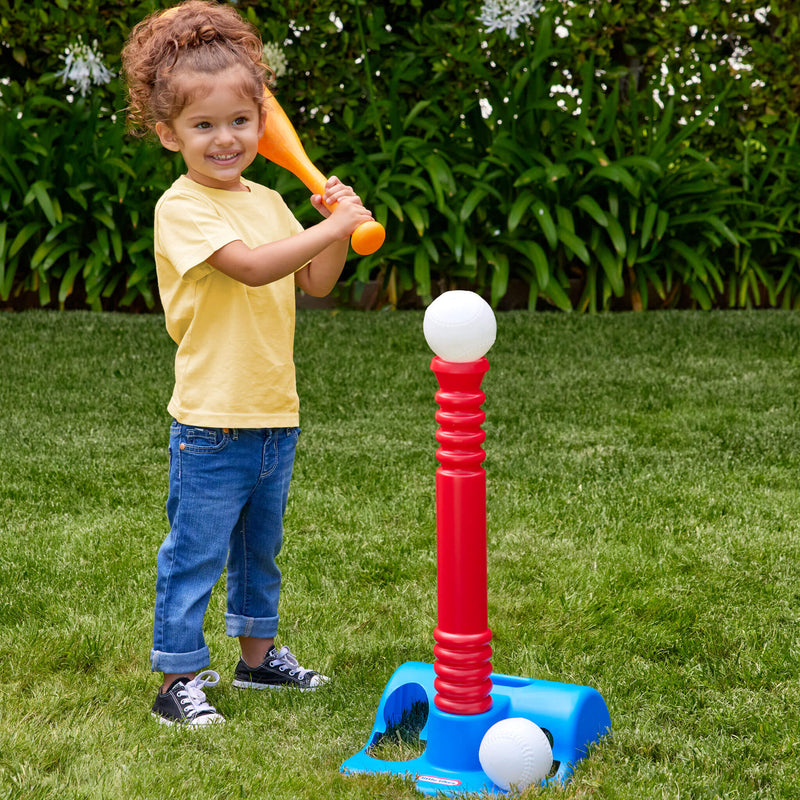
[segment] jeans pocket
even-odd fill
[[[200,454],[211,454],[220,452],[227,447],[231,439],[229,431],[225,429],[215,428],[208,428],[196,426],[182,425],[179,435],[179,447],[182,452]]]

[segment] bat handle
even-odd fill
[[[368,255],[373,253],[381,247],[385,239],[385,228],[378,222],[373,220],[362,224],[351,234],[351,245],[354,251],[360,255]],[[312,189],[316,193],[322,195],[324,191],[325,180],[324,176],[320,176],[323,182],[317,180],[316,185]],[[337,204],[325,205],[329,210],[333,211]]]

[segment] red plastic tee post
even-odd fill
[[[481,446],[486,436],[481,426],[486,417],[480,406],[486,397],[479,387],[490,365],[486,358],[466,363],[447,362],[435,356],[430,364],[441,388],[434,396],[440,407],[435,416],[440,427],[435,436],[440,446],[435,455],[440,464],[436,474],[438,624],[434,631],[436,705],[441,711],[463,715],[484,713],[492,707],[491,688],[491,632],[488,626],[486,540],[486,478],[482,463],[486,455]]]

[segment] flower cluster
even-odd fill
[[[273,71],[276,78],[286,75],[288,71],[288,63],[286,55],[280,45],[274,42],[268,42],[263,44],[263,57],[264,61]]]
[[[542,0],[485,0],[477,20],[484,26],[486,33],[503,29],[512,40],[517,38],[517,28],[521,25],[527,25],[531,19],[537,15],[543,3]]]
[[[62,77],[64,83],[72,85],[84,96],[88,93],[93,85],[100,86],[107,84],[113,76],[112,72],[104,66],[102,53],[98,52],[96,40],[90,45],[84,43],[79,35],[76,42],[70,45],[60,57],[66,63],[64,68],[55,74]]]

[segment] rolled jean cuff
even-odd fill
[[[225,613],[226,634],[231,637],[238,637],[243,636],[247,637],[268,639],[275,638],[278,628],[278,616],[261,618],[255,618]]]
[[[210,666],[210,652],[207,645],[198,650],[186,653],[167,653],[151,649],[151,671],[160,672],[167,674],[177,674],[197,672]]]

